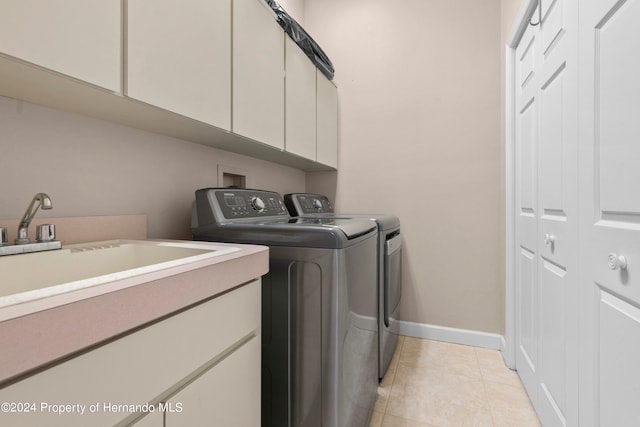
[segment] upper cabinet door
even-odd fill
[[[338,165],[338,100],[337,87],[317,69],[317,162],[336,168]]]
[[[316,68],[301,49],[290,38],[286,36],[286,84],[285,97],[286,117],[285,121],[286,129],[286,151],[290,152],[315,161],[316,157]]]
[[[127,30],[126,95],[188,117],[229,130],[231,125],[231,19],[230,2],[218,0],[185,0],[178,2],[170,0],[129,0],[127,4]]]
[[[0,52],[70,76],[119,93],[121,86],[121,0],[0,0]]]
[[[277,23],[273,14],[263,0],[234,0],[233,5],[233,120],[232,131],[236,133],[270,145],[284,150],[284,43],[285,33]]]

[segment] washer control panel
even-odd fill
[[[230,189],[224,190],[216,191],[216,198],[219,206],[225,218],[229,219],[250,218],[273,216],[289,216],[281,196],[278,193],[255,190],[242,190]]]

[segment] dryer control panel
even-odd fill
[[[292,215],[297,216],[307,214],[317,214],[334,213],[333,207],[327,197],[323,195],[313,194],[287,194],[285,197],[285,203]]]

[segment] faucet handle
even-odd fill
[[[47,242],[55,240],[55,224],[42,224],[37,226],[36,231],[36,240],[39,242]]]

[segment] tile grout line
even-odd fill
[[[485,376],[482,369],[480,365],[480,361],[478,355],[477,349],[478,348],[474,347],[474,353],[478,367],[481,376],[484,394],[485,401],[488,407],[491,420],[493,426],[497,425],[496,424],[494,414],[487,389],[485,380]]]
[[[387,411],[392,392],[396,379],[397,370],[398,370],[404,349],[404,346],[406,338],[403,337],[400,344],[399,349],[397,349],[397,353],[398,357],[397,361],[394,366],[391,381],[388,392],[385,401],[382,415],[381,426],[384,422],[387,414]]]

